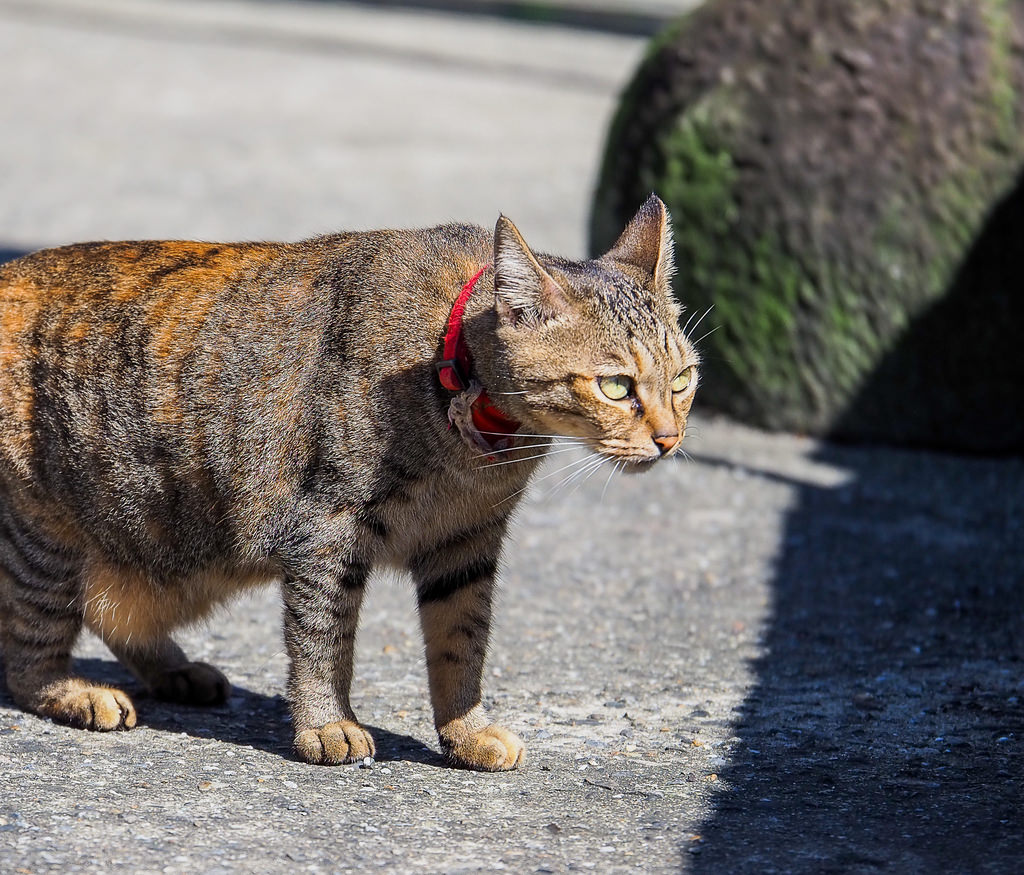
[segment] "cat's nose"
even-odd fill
[[[668,453],[679,443],[679,433],[671,433],[673,434],[655,435],[652,438],[663,456]]]

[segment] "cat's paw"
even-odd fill
[[[200,662],[191,662],[181,667],[165,672],[150,682],[152,694],[158,699],[183,704],[201,706],[211,706],[223,704],[230,694],[230,684],[224,674],[213,666]]]
[[[445,727],[439,733],[442,746],[447,757],[453,764],[469,769],[485,771],[504,771],[518,768],[524,762],[525,748],[523,742],[515,734],[500,726],[492,724],[475,731],[452,731],[452,727]]]
[[[81,679],[69,678],[52,684],[41,693],[31,709],[55,721],[79,728],[100,731],[107,731],[134,728],[138,719],[131,699],[119,689],[94,684]]]
[[[302,730],[296,734],[294,742],[295,751],[301,759],[314,764],[334,765],[355,762],[375,755],[375,747],[372,737],[364,728],[354,721],[343,720],[315,728]]]

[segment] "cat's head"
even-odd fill
[[[534,254],[512,222],[503,216],[497,222],[494,240],[496,344],[491,390],[494,401],[521,420],[524,432],[577,437],[595,451],[637,469],[677,452],[698,381],[698,355],[679,327],[680,311],[671,294],[671,278],[674,270],[670,221],[664,203],[652,194],[609,252],[596,260],[577,262]]]

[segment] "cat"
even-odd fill
[[[248,587],[280,580],[295,752],[310,763],[339,764],[374,756],[374,740],[358,722],[349,699],[357,618],[367,578],[376,567],[408,569],[415,581],[434,718],[441,747],[451,764],[479,770],[508,770],[523,762],[524,745],[511,731],[489,722],[481,705],[481,684],[499,556],[510,516],[541,458],[556,441],[570,439],[594,451],[592,463],[639,471],[677,452],[698,380],[698,355],[679,327],[680,309],[671,295],[672,241],[667,208],[652,194],[606,256],[577,262],[533,253],[511,220],[500,215],[493,233],[471,225],[335,234],[296,243],[218,244],[168,241],[88,243],[37,252],[0,267],[0,637],[8,687],[19,707],[67,724],[97,730],[130,729],[138,718],[126,692],[72,675],[70,652],[83,626],[96,633],[157,698],[198,705],[223,703],[231,688],[217,668],[189,660],[169,635]]]

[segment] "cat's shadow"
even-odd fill
[[[77,675],[123,689],[131,696],[138,713],[139,725],[156,731],[180,734],[258,750],[293,761],[298,761],[291,747],[291,724],[286,700],[278,695],[268,695],[233,684],[231,695],[224,705],[212,707],[195,707],[165,702],[152,698],[117,661],[94,658],[75,658],[74,670]],[[448,767],[441,754],[426,746],[423,740],[368,724],[366,728],[375,740],[377,762],[406,762],[441,768]],[[0,706],[17,708],[6,687],[0,682]]]

